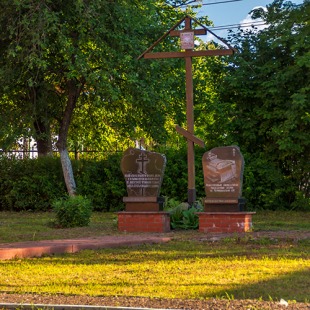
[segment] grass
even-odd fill
[[[292,230],[310,230],[310,212],[286,211],[259,211],[253,218],[254,230],[269,230],[274,231],[281,230],[285,231]]]
[[[55,219],[55,214],[50,212],[40,212],[36,213],[30,212],[0,212],[0,243],[11,242],[45,240],[86,237],[89,237],[105,235],[118,234],[117,227],[117,216],[112,213],[104,213],[94,212],[91,218],[90,226],[65,229],[55,229],[51,224]]]
[[[113,213],[106,213],[94,212],[91,218],[91,224],[87,227],[82,227],[66,229],[56,229],[49,225],[55,218],[55,214],[47,212],[45,213],[21,212],[0,212],[0,243],[37,240],[43,240],[99,236],[115,234],[119,234],[117,227],[117,216]],[[268,231],[289,230],[297,230],[301,232],[306,230],[310,230],[310,212],[284,211],[259,211],[253,217],[254,231],[270,230]],[[190,232],[184,232],[185,235],[196,234],[200,234],[194,230]]]
[[[310,272],[310,243],[309,238],[298,242],[290,240],[269,240],[265,239],[255,240],[250,237],[239,238],[232,236],[219,242],[201,241],[193,238],[199,232],[173,232],[177,237],[169,243],[156,245],[144,245],[131,248],[105,249],[97,251],[86,250],[79,253],[28,259],[18,259],[0,262],[0,292],[19,293],[56,294],[102,296],[141,296],[155,298],[207,299],[211,298],[280,300],[282,298],[289,301],[309,302]],[[65,238],[118,234],[114,214],[94,213],[89,227],[70,229],[53,229],[47,225],[53,218],[53,214],[19,213],[0,213],[0,224],[1,242],[38,239]],[[289,229],[302,231],[309,230],[309,213],[293,212],[258,212],[253,219],[256,230],[285,230]]]
[[[61,256],[5,261],[0,262],[1,284],[1,292],[20,293],[56,294],[102,296],[142,296],[146,297],[195,299],[222,298],[233,295],[235,299],[247,299],[280,300],[280,298],[302,302],[308,302],[309,295],[310,263],[306,253],[310,248],[310,244],[295,244],[285,243],[275,246],[260,246],[251,244],[223,243],[219,242],[215,243],[192,241],[173,241],[168,244],[156,245],[147,245],[131,248],[108,249],[97,251],[86,250],[73,255],[66,254]]]

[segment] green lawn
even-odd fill
[[[256,240],[247,236],[240,239],[233,236],[217,242],[190,240],[201,233],[195,232],[174,232],[176,238],[166,244],[136,246],[131,248],[106,249],[97,251],[86,250],[75,254],[68,254],[38,258],[0,261],[0,292],[20,293],[57,294],[101,296],[135,296],[190,299],[207,299],[211,298],[279,300],[282,298],[289,301],[309,302],[310,272],[310,239],[300,241],[288,240]],[[52,214],[18,213],[7,213],[0,213],[1,241],[43,239],[50,237],[61,238],[104,235],[118,233],[114,214],[94,213],[90,227],[64,230],[48,227],[47,223],[52,220]],[[304,231],[309,230],[309,213],[287,212],[273,212],[263,213],[259,212],[254,218],[255,230],[290,229]]]
[[[55,218],[54,213],[10,212],[0,212],[0,243],[7,242],[11,242],[35,240],[53,239],[74,238],[92,236],[97,236],[115,234],[119,234],[117,227],[117,215],[113,213],[104,213],[94,212],[92,216],[90,225],[87,227],[64,229],[56,229],[49,225]],[[277,211],[259,211],[253,217],[253,225],[255,231],[266,230],[276,231],[277,230],[300,230],[301,232],[305,230],[310,230],[310,213],[291,211]],[[197,231],[192,233],[199,234]]]
[[[187,298],[206,299],[214,297],[220,298],[278,300],[283,299],[309,303],[310,272],[310,262],[308,254],[310,249],[310,242],[304,242],[292,244],[288,242],[265,245],[249,242],[242,243],[226,242],[173,241],[167,244],[155,245],[147,245],[131,248],[108,249],[97,251],[86,250],[76,254],[28,259],[19,259],[8,261],[0,261],[1,287],[1,292],[52,294],[59,293],[73,295],[108,296],[136,296],[170,298]]]

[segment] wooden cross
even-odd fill
[[[177,132],[184,136],[187,140],[188,151],[187,155],[188,167],[188,204],[193,205],[196,200],[195,177],[195,168],[194,145],[195,143],[202,147],[205,147],[204,142],[194,135],[194,117],[193,94],[192,60],[192,57],[211,56],[221,56],[234,54],[236,50],[229,45],[211,31],[204,26],[198,21],[192,17],[186,15],[142,54],[137,58],[139,59],[143,58],[147,59],[170,58],[185,58],[186,80],[186,108],[187,130],[184,129],[177,125],[176,126]],[[208,31],[227,46],[227,49],[211,50],[204,50],[194,51],[194,35],[206,35]],[[179,36],[181,40],[181,47],[185,51],[175,52],[151,52],[155,46],[168,36]],[[192,20],[202,27],[201,29],[192,29]],[[183,30],[174,30],[183,22],[185,22],[185,26]]]

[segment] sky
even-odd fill
[[[199,15],[207,15],[212,22],[213,20],[214,26],[222,26],[227,25],[238,24],[247,22],[251,21],[250,16],[248,15],[251,10],[256,7],[265,7],[273,2],[272,0],[245,0],[237,1],[233,2],[230,0],[203,0],[199,2],[201,2],[204,4],[209,4],[211,5],[203,5],[198,11]],[[218,30],[213,32],[221,37],[226,37],[227,33],[227,30]],[[298,4],[303,3],[303,0],[292,0],[293,3]],[[230,1],[232,2],[221,3],[219,2],[224,2],[226,1]],[[216,2],[218,4],[211,4]]]

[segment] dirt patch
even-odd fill
[[[285,241],[296,242],[301,240],[310,239],[310,231],[259,231],[257,232],[244,233],[234,234],[215,234],[200,238],[201,241],[218,241],[225,238],[233,238],[243,240],[241,239],[255,240],[270,239],[268,240],[278,242]]]
[[[197,310],[210,309],[214,310],[233,309],[245,309],[250,310],[267,309],[274,310],[293,309],[310,310],[310,304],[298,303],[289,303],[288,306],[282,305],[278,302],[268,302],[253,300],[220,300],[216,299],[204,300],[191,300],[171,299],[167,299],[128,297],[95,297],[85,296],[43,295],[29,294],[25,295],[0,293],[0,297],[1,303],[45,304],[62,305],[84,305],[118,307],[135,307],[159,309],[180,309]]]

